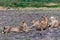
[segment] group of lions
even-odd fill
[[[40,30],[41,31],[45,30],[49,27],[56,28],[60,26],[60,21],[55,18],[57,17],[53,16],[52,16],[49,18],[50,22],[48,20],[47,16],[43,16],[42,15],[41,20],[31,20],[31,22],[32,26],[30,27],[36,27],[36,30]],[[11,27],[9,24],[7,27],[3,27],[2,32],[3,33],[8,33],[12,31],[15,32],[13,31],[18,32],[28,32],[29,30],[33,30],[31,29],[27,26],[27,25],[24,20],[22,20],[19,25],[20,26],[15,27]]]

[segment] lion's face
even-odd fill
[[[54,16],[52,16],[49,18],[51,21],[56,20],[56,17]]]
[[[48,20],[46,16],[42,16],[42,19],[40,20],[44,21],[48,21]]]

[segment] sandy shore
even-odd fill
[[[18,9],[17,7],[17,10],[60,10],[60,8],[49,8],[44,7],[40,8],[20,8]]]
[[[9,8],[9,9],[5,7],[0,7],[0,10],[60,10],[60,8],[49,8],[45,7],[37,8],[28,7],[24,8]]]

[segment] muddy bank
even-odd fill
[[[21,8],[12,8],[0,7],[0,10],[60,10],[60,8],[59,7],[53,8],[42,7],[38,8],[31,7]]]

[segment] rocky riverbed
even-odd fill
[[[50,15],[51,16],[56,16],[59,21],[60,19],[60,10],[0,10],[0,28],[1,30],[3,26],[9,25],[13,26],[13,27],[18,25],[21,19],[24,19],[26,23],[27,23],[30,28],[31,24],[32,23],[30,23],[32,19],[41,20],[41,16],[46,15],[49,20]],[[60,28],[48,28],[47,30],[40,32],[42,31],[35,31],[37,30],[26,32],[18,32],[20,33],[13,32],[6,34],[2,34],[0,31],[0,40],[60,40]]]

